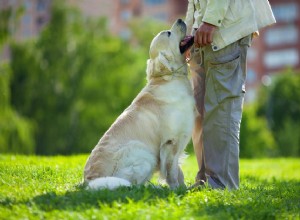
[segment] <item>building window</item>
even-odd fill
[[[123,5],[129,4],[130,0],[120,0],[120,3]]]
[[[31,28],[33,20],[32,16],[30,16],[32,15],[28,13],[24,15],[22,19],[22,35],[24,38],[28,38],[32,36],[32,32]]]
[[[39,28],[43,26],[45,23],[46,19],[43,17],[39,16],[38,18],[37,16],[36,23],[37,27],[39,27]]]
[[[297,65],[298,63],[299,65],[299,54],[297,50],[295,49],[287,49],[285,50],[275,51],[267,52],[264,57],[264,64],[270,69],[283,67],[290,66],[292,67]]]
[[[298,42],[299,37],[298,36],[298,30],[296,26],[292,25],[288,25],[288,26],[281,27],[268,29],[266,32],[264,39],[267,45],[269,46],[273,46],[291,44],[297,44]]]
[[[166,3],[166,0],[144,0],[144,3],[148,5],[157,5]]]
[[[38,0],[37,3],[36,7],[37,11],[45,11],[47,6],[46,0]]]
[[[255,62],[257,58],[258,54],[257,50],[255,48],[251,47],[248,49],[247,56],[247,61],[250,62]]]
[[[248,68],[247,72],[247,76],[246,79],[247,83],[252,84],[256,82],[257,78],[257,74],[253,69],[249,68]]]
[[[298,5],[295,3],[285,3],[283,4],[275,5],[272,7],[273,11],[275,17],[278,22],[291,22],[297,20],[298,14]]]
[[[27,14],[23,16],[22,20],[23,26],[27,26],[26,27],[31,25],[32,21],[32,16],[29,14]]]
[[[120,16],[122,20],[127,21],[132,17],[132,12],[128,10],[125,10],[121,11],[121,12]]]
[[[31,0],[25,0],[24,5],[26,9],[26,10],[30,10],[32,6]]]

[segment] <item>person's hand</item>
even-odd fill
[[[207,23],[203,22],[205,23],[202,23],[195,33],[194,38],[195,47],[202,47],[211,44],[213,41],[213,35],[217,27],[211,24]]]

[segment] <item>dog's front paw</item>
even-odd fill
[[[173,182],[175,183],[169,183],[170,190],[171,189],[173,190],[179,187],[179,183],[177,182]]]
[[[186,190],[187,188],[188,187],[184,184],[173,184],[175,185],[170,185],[170,189],[173,190],[177,190],[175,191],[180,190]]]

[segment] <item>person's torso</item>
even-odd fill
[[[269,4],[267,0],[230,0],[226,13],[222,21],[221,25],[214,34],[213,45],[214,50],[219,50],[233,42],[242,38],[258,30],[263,27],[275,22],[275,20]],[[207,10],[208,0],[194,0],[194,21],[193,28],[198,28],[201,24]],[[216,1],[211,0],[209,5],[216,4],[212,6],[218,11],[218,7],[224,7]]]

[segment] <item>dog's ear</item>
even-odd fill
[[[160,52],[158,56],[158,60],[167,70],[172,71],[173,71],[173,67],[171,65],[171,56],[169,56],[165,53],[164,52]]]
[[[146,73],[148,79],[153,73],[154,71],[154,63],[152,59],[148,59],[147,62],[147,64]]]
[[[147,60],[147,67],[146,72],[148,81],[152,76],[155,76],[167,73],[174,71],[174,67],[172,67],[172,65],[171,56],[167,56],[166,53],[162,52],[160,52],[156,58]]]
[[[171,68],[170,61],[171,59],[167,57],[165,53],[161,52],[160,52],[158,56],[156,58],[152,59],[148,59],[147,61],[147,65],[146,74],[149,76],[155,75],[157,73],[166,72],[166,69],[168,72],[173,70],[172,66]]]

